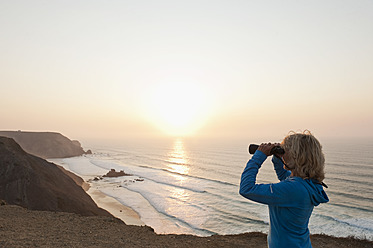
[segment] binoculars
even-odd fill
[[[271,151],[271,155],[282,155],[286,152],[285,151],[282,147],[278,146],[274,146],[276,147],[273,147]],[[250,144],[248,150],[250,154],[254,154],[257,149],[258,149],[259,145],[254,144]]]

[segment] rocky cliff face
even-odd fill
[[[43,158],[63,158],[68,157],[79,156],[85,153],[83,149],[78,141],[73,141],[59,133],[49,132],[34,132],[12,131],[0,131],[0,136],[8,137],[13,139],[27,152],[33,155]]]
[[[54,164],[50,163],[43,159],[26,153],[12,138],[0,137],[0,199],[4,200],[9,204],[15,204],[33,210],[41,210],[67,212],[77,213],[83,215],[96,215],[111,216],[108,212],[98,207],[90,197],[83,189],[76,184],[73,180]]]

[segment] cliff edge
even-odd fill
[[[48,158],[64,158],[68,157],[79,156],[86,153],[85,152],[78,141],[73,141],[59,133],[51,132],[35,132],[13,131],[0,131],[0,136],[2,136],[14,139],[26,152],[31,154],[45,159]]]

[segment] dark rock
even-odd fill
[[[33,210],[41,210],[77,213],[83,215],[94,215],[111,216],[108,212],[98,207],[90,197],[82,188],[75,183],[73,179],[66,174],[54,164],[50,163],[43,159],[27,153],[11,138],[0,137],[0,199],[4,200],[9,204],[18,205]]]
[[[118,172],[115,171],[115,169],[111,169],[107,174],[102,177],[113,177],[128,176],[132,176],[132,174],[128,174],[126,173],[122,170]]]

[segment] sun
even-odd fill
[[[149,112],[148,116],[151,122],[153,123],[166,134],[174,136],[184,136],[193,134],[200,128],[201,128],[206,121],[208,114],[209,99],[206,93],[200,85],[184,82],[174,82],[172,83],[166,83],[158,85],[152,90],[149,101]]]

